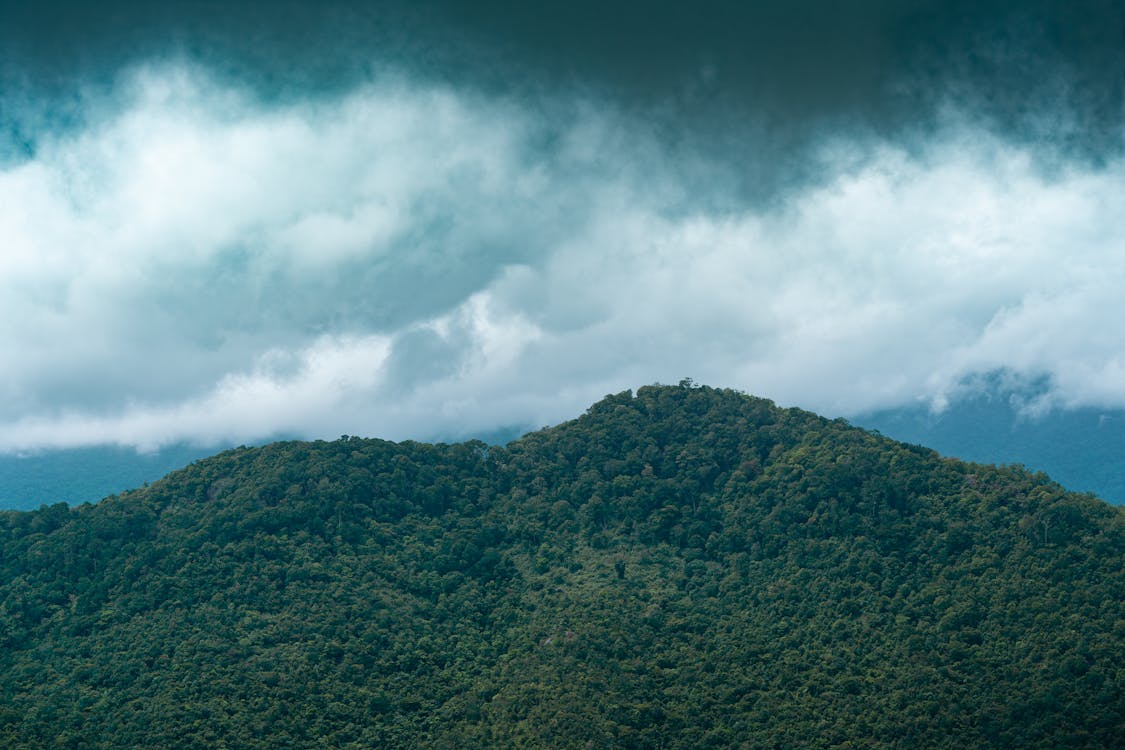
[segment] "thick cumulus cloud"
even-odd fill
[[[924,401],[939,409],[991,372],[1044,385],[1029,410],[1086,406],[1125,407],[1122,283],[1125,279],[1125,159],[1069,160],[1002,137],[955,109],[939,123],[895,139],[843,135],[818,142],[807,180],[768,201],[750,201],[737,189],[747,148],[727,159],[710,151],[669,152],[665,140],[604,100],[575,96],[513,97],[384,73],[330,95],[265,99],[187,63],[138,67],[81,101],[79,123],[39,132],[32,149],[10,141],[0,175],[0,451],[112,443],[148,448],[179,441],[252,441],[279,434],[329,438],[344,433],[399,438],[454,437],[511,425],[536,426],[567,418],[606,392],[689,376],[841,416]]]

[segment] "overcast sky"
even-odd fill
[[[174,442],[254,442],[271,436],[445,438],[569,419],[606,393],[688,377],[838,416],[923,403],[939,411],[987,381],[1035,389],[1028,410],[1125,407],[1125,14],[1116,3],[863,2],[705,3],[352,3],[8,3],[0,22],[0,452],[114,443],[150,449]]]

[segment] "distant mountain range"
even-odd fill
[[[398,443],[352,438],[329,442],[285,442],[221,452],[146,487],[83,506],[0,513],[0,746],[7,748],[227,747],[694,748],[747,747],[1110,748],[1125,734],[1125,510],[1066,490],[1037,472],[961,462],[833,420],[730,391],[682,385],[609,395],[574,421],[528,434],[507,445]]]
[[[74,505],[90,502],[155,481],[174,470],[182,468],[192,461],[210,455],[230,446],[208,446],[177,445],[146,453],[139,453],[130,447],[106,446],[47,451],[21,456],[0,454],[0,508],[26,510],[62,502]]]
[[[1036,471],[1042,471],[1071,490],[1093,493],[1115,504],[1125,504],[1125,410],[1091,409],[1056,410],[1037,417],[1023,415],[1011,393],[991,392],[953,403],[947,411],[936,415],[924,406],[882,411],[857,417],[852,420],[855,424],[878,431],[897,440],[925,445],[945,455],[975,462],[1024,465]]]

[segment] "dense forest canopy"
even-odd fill
[[[392,443],[351,437],[232,450],[195,463],[148,487],[72,509],[64,505],[0,514],[0,743],[5,747],[628,747],[1112,747],[1125,735],[1125,512],[1020,468],[968,464],[799,410],[686,382],[607,396],[577,420],[526,435],[508,445]]]

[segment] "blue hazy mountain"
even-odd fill
[[[216,453],[225,446],[201,446],[182,444],[167,447],[151,453],[139,453],[131,448],[116,446],[101,446],[40,452],[24,456],[0,455],[0,508],[25,510],[61,502],[73,505],[89,502],[152,482],[177,469],[182,468],[197,459]]]
[[[876,430],[893,439],[931,447],[944,455],[976,462],[1003,464],[1021,464],[1044,473],[1072,491],[1091,492],[1115,504],[1125,504],[1125,411],[1086,408],[1063,411],[1057,410],[1038,417],[1027,416],[1019,411],[1020,396],[992,391],[955,403],[941,414],[934,414],[925,406],[882,411],[853,418],[853,424]]]

